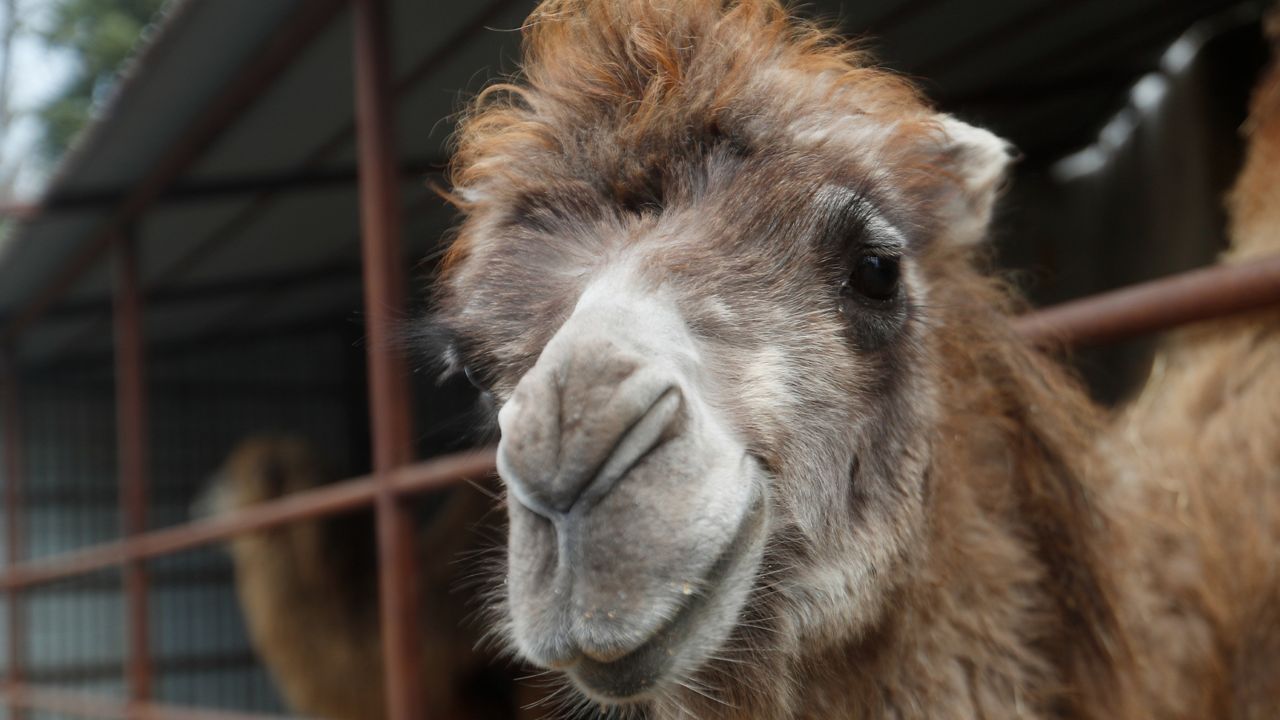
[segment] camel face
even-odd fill
[[[499,407],[498,469],[507,488],[510,537],[502,610],[513,647],[533,663],[563,671],[585,695],[601,702],[660,701],[693,686],[714,689],[745,655],[785,637],[820,647],[856,634],[879,616],[920,530],[934,401],[925,255],[981,237],[1007,157],[1005,144],[990,135],[925,109],[907,86],[833,46],[813,44],[770,2],[661,3],[557,3],[532,22],[524,84],[464,123],[454,174],[457,199],[467,215],[441,280],[440,321],[456,339],[451,358],[490,389]]]
[[[523,655],[542,665],[563,669],[597,699],[628,699],[688,678],[725,643],[757,583],[767,538],[797,532],[821,543],[822,528],[862,512],[867,527],[898,525],[904,511],[870,472],[859,489],[850,486],[858,458],[875,452],[892,413],[898,422],[920,422],[898,393],[917,394],[918,379],[901,376],[893,366],[910,364],[921,296],[905,239],[869,202],[836,178],[804,179],[810,169],[795,160],[712,155],[707,161],[727,165],[686,209],[668,204],[661,213],[626,217],[584,239],[583,253],[598,246],[602,257],[586,265],[541,268],[581,279],[581,290],[564,298],[562,321],[512,387],[499,412],[498,469],[508,488],[510,526],[508,594],[512,634]],[[868,591],[871,584],[844,575],[871,572],[871,557],[864,568],[823,568]],[[893,478],[918,499],[918,477]],[[791,226],[771,210],[779,205],[796,209]],[[810,507],[819,498],[831,498],[832,508]]]
[[[563,669],[592,698],[615,701],[643,697],[690,679],[733,634],[752,595],[767,591],[760,581],[768,540],[795,534],[819,545],[831,542],[823,533],[857,515],[868,535],[863,565],[811,567],[820,582],[854,583],[874,598],[872,567],[898,552],[871,530],[901,524],[920,493],[919,476],[882,477],[879,458],[853,483],[860,458],[892,447],[915,448],[919,435],[897,423],[919,424],[921,381],[897,369],[915,364],[924,294],[905,239],[873,205],[836,177],[807,178],[796,160],[728,156],[718,160],[714,151],[708,162],[727,164],[694,199],[583,230],[574,251],[592,259],[576,265],[562,260],[535,267],[537,273],[574,289],[560,294],[545,285],[526,298],[477,288],[470,297],[484,298],[496,318],[518,315],[526,302],[554,309],[558,319],[547,340],[529,345],[528,364],[505,374],[486,369],[500,403],[498,469],[507,487],[510,526],[507,598],[512,637],[523,656],[543,666]],[[475,269],[485,284],[503,282],[501,270]],[[795,209],[792,223],[772,212],[779,205]],[[524,243],[504,247],[518,263]],[[532,253],[522,260],[531,273],[538,258]],[[890,427],[908,440],[881,437]],[[478,327],[468,337],[489,337]],[[537,241],[559,243],[561,234]]]

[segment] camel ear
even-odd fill
[[[938,163],[949,180],[941,195],[938,209],[941,241],[952,244],[969,245],[979,243],[986,238],[995,203],[1004,188],[1017,151],[1012,144],[983,129],[975,127],[947,115],[938,117],[943,133],[943,142]]]

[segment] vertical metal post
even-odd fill
[[[394,324],[404,306],[404,278],[401,243],[401,212],[396,162],[388,22],[389,14],[387,0],[354,0],[356,113],[360,177],[360,202],[371,427],[374,472],[380,486],[376,501],[382,629],[387,700],[390,720],[422,720],[424,705],[419,681],[421,635],[418,631],[418,583],[412,518],[391,489],[389,471],[412,460],[413,452],[407,364],[392,340]]]
[[[131,236],[114,243],[115,279],[113,299],[118,461],[119,503],[123,535],[128,536],[143,533],[147,528],[148,459],[148,428],[145,356],[142,324],[143,308],[137,258],[136,238]],[[147,578],[145,560],[128,562],[123,569],[126,613],[127,652],[126,679],[130,701],[145,701],[150,698],[152,673],[149,645]]]
[[[0,349],[0,410],[3,414],[5,482],[4,486],[6,563],[11,568],[23,560],[25,553],[24,452],[19,377],[16,358],[11,348]],[[8,666],[7,681],[15,685],[23,682],[25,673],[26,633],[23,596],[20,589],[12,588],[7,595]],[[13,720],[24,720],[28,715],[24,708],[9,706],[9,717]]]

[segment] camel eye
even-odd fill
[[[890,300],[896,295],[900,276],[899,259],[873,254],[863,254],[857,258],[850,274],[849,285],[855,290],[869,299],[884,301]]]

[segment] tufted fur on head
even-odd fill
[[[1136,694],[1161,649],[1134,641],[1134,592],[1114,558],[1142,530],[1130,508],[1111,503],[1115,457],[1095,452],[1106,420],[1066,372],[1015,336],[1008,318],[1023,306],[987,274],[981,245],[1011,157],[1006,142],[931,109],[913,88],[825,29],[794,18],[775,0],[548,0],[526,24],[522,75],[485,91],[462,120],[452,170],[453,198],[465,215],[438,286],[438,323],[455,337],[456,357],[493,392],[503,432],[498,464],[508,488],[509,562],[494,611],[515,652],[565,675],[586,700],[648,718],[1143,718],[1153,696]],[[889,264],[892,282],[867,270]]]
[[[540,5],[525,25],[525,59],[518,80],[487,87],[460,124],[451,176],[462,208],[499,201],[537,220],[553,221],[558,210],[651,209],[698,191],[697,168],[703,155],[714,150],[748,153],[789,146],[810,153],[873,150],[877,156],[865,159],[900,174],[895,183],[904,221],[934,224],[921,234],[965,224],[956,240],[979,241],[1009,162],[1009,145],[985,131],[931,111],[911,84],[870,64],[870,58],[849,42],[815,24],[799,21],[772,0],[729,2],[612,2],[553,0]],[[574,197],[579,207],[557,208],[555,199]],[[453,258],[467,251],[466,239],[453,245]],[[565,171],[541,177],[548,164]]]

